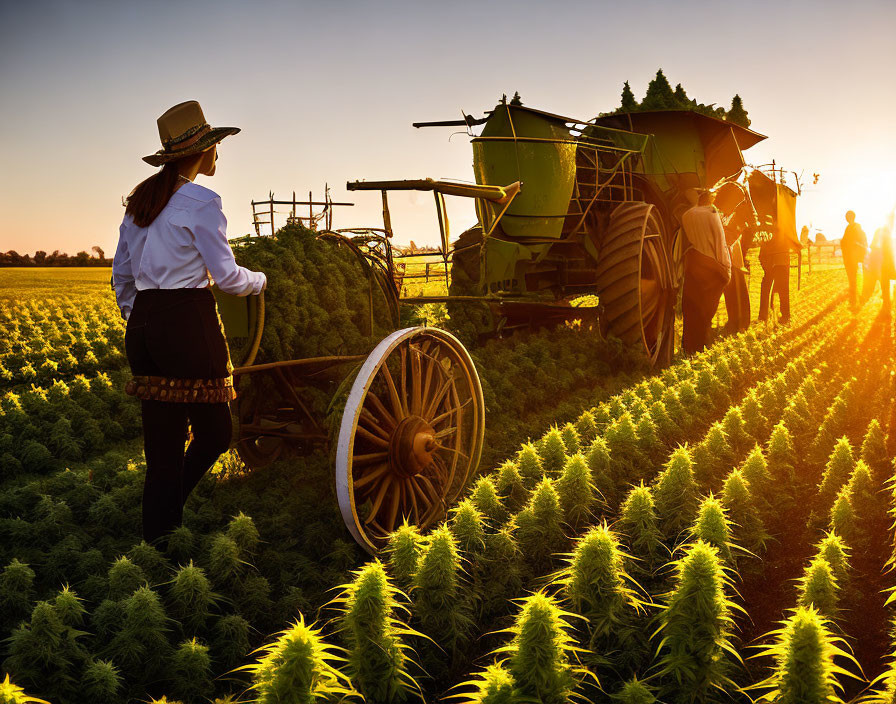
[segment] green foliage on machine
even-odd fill
[[[674,90],[661,68],[649,83],[643,100],[639,103],[632,92],[629,82],[625,81],[621,96],[621,105],[615,112],[632,112],[677,109],[689,110],[719,119],[723,119],[745,128],[749,127],[751,122],[745,109],[741,98],[738,93],[733,97],[730,109],[726,111],[724,107],[717,107],[714,102],[708,105],[699,102],[689,97],[680,82]]]
[[[320,239],[315,232],[298,225],[288,225],[279,229],[273,237],[258,237],[233,247],[237,263],[250,269],[262,271],[268,276],[265,297],[265,324],[256,363],[338,355],[365,354],[397,326],[388,294],[377,273],[348,245],[329,239]],[[230,342],[232,359],[241,359],[251,341],[235,340]]]

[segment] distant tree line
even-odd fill
[[[746,128],[751,123],[740,96],[735,94],[727,111],[724,107],[717,107],[714,103],[707,105],[690,98],[679,82],[674,89],[660,68],[654,79],[649,82],[645,96],[640,103],[636,99],[627,80],[624,84],[621,96],[621,105],[611,114],[644,111],[672,109],[685,109],[728,121]]]
[[[90,254],[86,251],[80,251],[72,255],[55,250],[51,253],[39,250],[35,252],[33,256],[26,253],[22,255],[13,249],[6,252],[0,252],[0,267],[48,267],[52,266],[69,267],[83,267],[90,266],[107,267],[112,265],[112,260],[106,258],[104,250],[98,246],[93,246]]]

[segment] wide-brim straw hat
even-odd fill
[[[192,100],[175,105],[157,119],[160,139],[164,148],[155,153],[144,157],[143,160],[153,166],[159,166],[170,161],[205,151],[226,137],[241,132],[239,127],[211,127],[206,120],[198,101]]]

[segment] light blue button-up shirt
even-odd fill
[[[137,291],[148,289],[202,288],[213,282],[224,292],[242,296],[259,293],[266,285],[266,275],[237,265],[226,236],[226,219],[223,212],[221,199],[214,191],[189,181],[179,188],[149,227],[136,227],[130,215],[126,214],[120,227],[120,238],[113,262],[113,283],[119,308],[125,321],[129,317]]]

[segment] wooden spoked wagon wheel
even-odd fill
[[[642,202],[627,202],[621,204],[611,213],[609,227],[601,245],[597,276],[598,294],[604,307],[607,332],[630,344],[641,344],[652,365],[661,366],[670,363],[674,349],[674,309],[676,294],[675,280],[666,246],[667,239],[662,219],[654,205]]]
[[[367,358],[351,386],[339,430],[335,468],[338,500],[345,523],[356,540],[372,554],[381,547],[388,534],[406,519],[424,530],[445,516],[446,510],[456,499],[479,463],[484,433],[484,402],[477,372],[464,346],[451,334],[435,328],[419,327],[396,331],[384,339]]]

